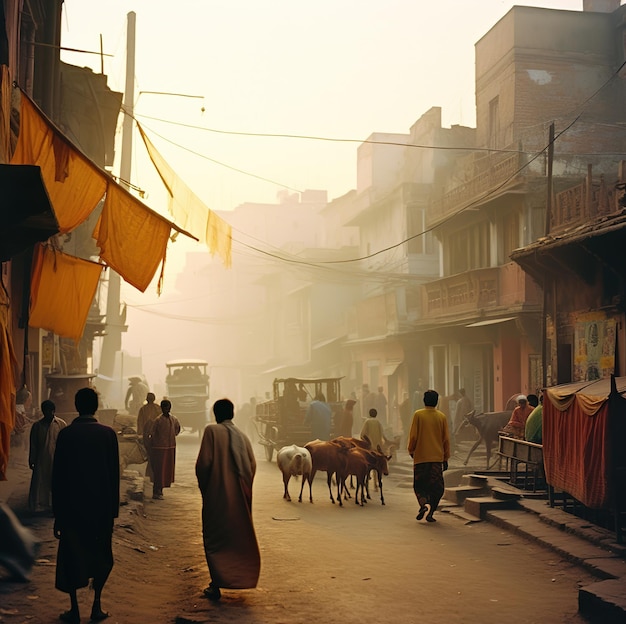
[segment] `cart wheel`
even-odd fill
[[[269,445],[264,445],[265,451],[265,453],[267,461],[271,462],[273,457],[273,453],[274,449],[273,446],[268,444]]]

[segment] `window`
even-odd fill
[[[489,221],[484,221],[450,235],[448,242],[448,274],[452,275],[470,270],[482,268],[486,268],[490,266],[490,248],[489,225]]]
[[[502,260],[504,263],[508,262],[512,251],[520,247],[519,224],[519,215],[516,211],[508,214],[503,220],[502,229]]]
[[[497,148],[499,143],[500,126],[499,111],[499,97],[497,96],[489,102],[489,125],[488,146],[491,148]]]

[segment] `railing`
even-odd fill
[[[471,270],[464,273],[432,281],[424,285],[423,314],[425,318],[431,318],[498,307],[516,306],[540,303],[540,290],[533,280],[515,262],[497,267]]]
[[[435,221],[439,220],[479,199],[490,191],[494,191],[498,186],[512,184],[519,181],[519,172],[524,163],[522,154],[515,153],[511,154],[506,153],[490,154],[484,157],[477,152],[459,161],[460,174],[467,180],[443,192],[439,197],[435,197],[430,205],[428,216],[429,221]]]
[[[600,176],[599,180],[591,182],[590,189],[588,179],[555,195],[555,200],[550,222],[550,233],[558,234],[583,224],[600,216],[614,213],[622,209],[618,202],[623,192],[605,184],[604,176]]]

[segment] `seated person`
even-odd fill
[[[525,440],[537,444],[542,444],[542,405],[543,397],[540,398],[540,403],[531,413],[526,420],[525,429]]]
[[[501,430],[500,434],[507,436],[520,439],[524,439],[526,421],[533,408],[528,403],[527,397],[524,395],[518,395],[517,400],[518,406],[514,409],[510,419],[506,426]]]

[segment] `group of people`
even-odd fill
[[[48,399],[41,404],[43,417],[31,425],[29,463],[32,472],[29,501],[32,511],[51,511],[54,518],[53,534],[59,541],[55,582],[55,588],[70,595],[70,608],[60,614],[60,620],[72,624],[81,622],[76,590],[88,585],[91,579],[94,593],[90,621],[101,621],[111,616],[101,606],[102,591],[113,567],[112,537],[114,521],[118,516],[120,500],[120,467],[118,438],[113,428],[98,422],[96,415],[99,398],[95,389],[88,387],[77,391],[74,401],[78,416],[69,424],[55,416],[55,404]],[[203,592],[209,600],[220,600],[221,588],[241,589],[255,587],[260,573],[260,554],[252,521],[252,485],[256,469],[254,453],[249,438],[233,424],[234,406],[229,399],[221,399],[212,406],[216,422],[205,428],[196,463],[196,476],[203,502],[202,527],[204,546],[211,582]],[[165,398],[157,407],[154,393],[147,393],[145,404],[139,410],[137,427],[144,440],[149,458],[146,474],[153,480],[153,499],[163,499],[163,490],[174,482],[176,439],[181,426],[171,411],[171,403]]]
[[[31,432],[31,464],[33,475],[30,497],[34,505],[51,505],[54,517],[54,535],[59,541],[55,586],[70,596],[70,609],[61,614],[60,620],[73,624],[81,621],[76,592],[93,580],[94,597],[91,612],[92,621],[104,620],[110,614],[102,609],[101,594],[113,566],[112,539],[113,526],[119,510],[120,482],[119,449],[115,430],[97,421],[98,396],[94,388],[83,388],[76,393],[75,404],[79,416],[69,425],[56,417],[52,401],[42,402],[43,418],[33,425]],[[221,399],[212,405],[216,423],[206,425],[196,463],[196,476],[202,499],[202,527],[204,548],[211,581],[203,593],[209,600],[220,600],[222,588],[239,589],[256,587],[260,571],[260,554],[252,519],[252,487],[257,466],[250,439],[233,423],[234,405],[229,399]],[[407,449],[413,461],[413,488],[418,504],[417,521],[437,522],[434,516],[444,492],[444,475],[450,456],[450,430],[447,416],[438,409],[439,394],[432,389],[423,393],[423,407],[414,412],[408,430]],[[162,489],[174,481],[176,438],[181,428],[166,398],[156,407],[154,393],[148,393],[145,405],[138,411],[138,431],[143,435],[149,455],[149,472],[154,483],[153,498],[162,499]],[[332,415],[323,395],[317,395],[308,414],[313,426],[328,428]],[[362,426],[361,437],[367,436],[374,444],[384,441],[384,431],[375,408],[370,408],[369,417]],[[512,421],[529,420],[528,397],[520,397]]]
[[[517,405],[514,409],[508,423],[501,431],[502,435],[508,436],[539,444],[542,444],[542,426],[543,396],[539,397],[536,394],[520,395],[517,398]]]

